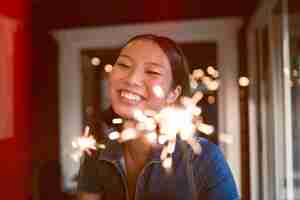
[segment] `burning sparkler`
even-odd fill
[[[142,133],[150,141],[148,142],[164,145],[161,154],[162,166],[167,169],[172,168],[172,155],[175,149],[177,134],[181,140],[182,140],[191,146],[195,154],[201,154],[201,147],[195,136],[197,130],[206,134],[210,134],[214,132],[214,127],[203,123],[200,118],[201,112],[201,108],[197,106],[198,102],[202,99],[204,93],[198,91],[191,97],[181,97],[180,101],[180,105],[168,106],[159,111],[147,110],[142,110],[136,109],[131,112],[136,122],[128,126],[121,118],[116,118],[112,120],[112,124],[123,124],[125,128],[121,132],[115,131],[111,132],[108,136],[110,140],[116,140],[120,142],[124,142],[138,138]],[[77,157],[82,155],[83,152],[90,154],[90,149],[96,149],[98,146],[94,138],[89,135],[89,130],[88,126],[85,130],[84,135],[72,142],[74,148],[77,149]],[[214,78],[208,77],[201,69],[197,69],[192,73],[191,80],[196,84],[200,80],[208,85],[214,81],[214,89],[217,89]],[[165,98],[165,94],[162,88],[158,85],[153,87],[153,91],[158,98]],[[212,66],[207,69],[210,75],[216,75],[217,72]],[[107,65],[105,69],[107,73],[112,71],[112,65]]]
[[[86,126],[84,132],[84,134],[78,138],[76,138],[73,142],[72,140],[72,145],[75,150],[75,151],[71,156],[75,161],[79,161],[80,158],[83,154],[85,152],[89,155],[91,155],[91,150],[96,150],[97,148],[104,149],[105,149],[105,145],[103,144],[97,144],[97,143],[93,136],[89,134],[90,130],[90,126]]]

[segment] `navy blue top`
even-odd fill
[[[173,154],[173,165],[171,171],[167,171],[162,167],[160,159],[161,146],[154,149],[148,161],[137,180],[135,196],[135,200],[156,200],[179,199],[192,200],[195,193],[197,200],[234,200],[239,198],[235,183],[230,169],[223,155],[218,146],[201,137],[197,138],[203,150],[200,155],[195,155],[188,146],[184,151],[181,147],[184,142],[177,140],[175,151]],[[97,151],[91,156],[85,156],[81,164],[78,179],[78,191],[83,192],[98,193],[102,193],[102,200],[112,199],[129,200],[128,195],[128,190],[125,171],[122,167],[121,161],[123,157],[122,152],[122,145],[115,141],[106,140],[106,149]]]

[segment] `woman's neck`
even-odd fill
[[[130,160],[136,165],[140,167],[143,167],[148,159],[151,152],[151,145],[144,136],[140,136],[139,138],[132,140],[128,141],[125,143],[124,144],[124,152],[125,158]]]

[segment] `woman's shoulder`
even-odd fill
[[[218,145],[203,137],[197,136],[196,135],[195,140],[200,144],[201,148],[201,152],[200,155],[205,156],[213,156],[215,154],[223,154],[219,146]]]
[[[210,195],[216,198],[212,199],[238,199],[238,194],[233,176],[230,168],[219,146],[215,144],[204,138],[199,137],[197,140],[202,148],[202,152],[198,155],[196,157],[194,161],[194,165],[195,173],[197,180],[201,182],[199,184],[206,188]]]

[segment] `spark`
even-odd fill
[[[250,82],[248,78],[246,77],[240,77],[239,81],[239,85],[243,87],[244,87],[248,86]]]
[[[209,75],[213,75],[215,72],[215,70],[213,66],[208,66],[207,68],[207,72]]]
[[[161,145],[166,143],[168,139],[167,140],[167,136],[163,134],[164,135],[159,135],[158,140],[159,144],[161,144]]]
[[[164,98],[165,96],[163,89],[161,88],[162,87],[157,85],[153,87],[153,91],[155,95],[159,98]]]
[[[137,130],[134,128],[126,128],[121,132],[121,136],[119,141],[122,142],[127,142],[125,141],[136,139],[138,136]]]
[[[123,119],[121,118],[114,118],[112,121],[113,124],[122,124],[123,123]]]
[[[149,142],[154,143],[157,141],[157,133],[155,132],[148,132],[150,133],[146,134],[146,136],[149,141]]]
[[[104,68],[105,72],[110,73],[112,71],[113,67],[111,64],[107,64],[107,66],[106,64]]]
[[[214,91],[216,91],[217,90],[219,86],[219,82],[215,80],[214,80],[210,82],[209,82],[207,86],[209,90]]]
[[[120,133],[118,131],[114,131],[109,134],[109,139],[111,140],[115,140],[120,138]]]
[[[160,157],[161,160],[165,160],[167,158],[168,154],[167,148],[165,146],[162,150]]]
[[[99,66],[101,62],[100,58],[96,57],[93,57],[91,60],[91,64],[94,66]]]
[[[173,141],[170,141],[167,146],[167,152],[170,154],[172,154],[175,150],[176,143],[174,139]]]
[[[200,85],[204,85],[207,89],[211,91],[215,91],[218,89],[219,85],[219,79],[218,81],[219,76],[219,72],[212,66],[208,66],[206,70],[207,74],[201,69],[195,69],[190,77],[190,85],[193,90],[197,90],[199,86]]]
[[[208,135],[212,134],[214,132],[214,128],[213,126],[202,123],[199,123],[197,127],[199,131],[204,133]]]
[[[188,144],[192,147],[194,153],[196,154],[200,154],[201,152],[201,146],[198,141],[197,141],[193,138],[188,138],[190,139],[186,140]]]
[[[143,112],[143,111],[139,109],[135,109],[133,112],[133,117],[136,121],[141,122],[142,122],[146,121],[147,117]]]
[[[171,157],[167,157],[163,162],[163,164],[162,164],[165,169],[170,169],[172,166],[172,158]]]
[[[71,142],[72,146],[75,150],[75,152],[70,156],[75,160],[73,161],[77,162],[81,159],[80,158],[84,153],[85,152],[89,155],[91,154],[91,150],[96,150],[97,148],[97,147],[102,148],[102,149],[106,147],[102,145],[98,145],[95,139],[92,135],[89,134],[90,130],[90,127],[86,125],[83,135],[77,138]]]

